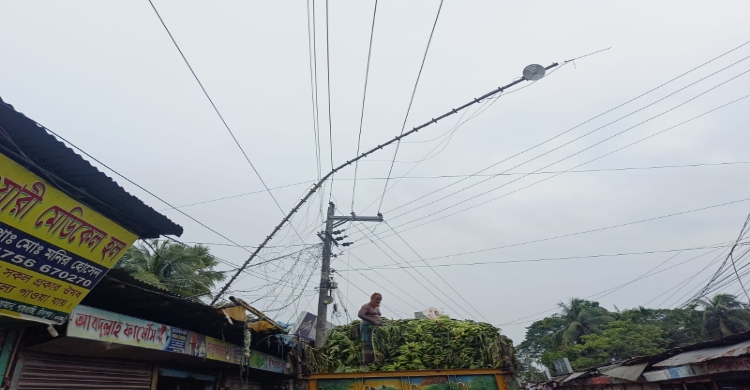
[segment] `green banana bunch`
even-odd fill
[[[373,334],[373,346],[375,357],[375,363],[364,367],[362,360],[362,344],[359,331],[360,321],[332,329],[325,345],[318,350],[305,344],[302,350],[304,355],[295,357],[303,362],[307,373],[338,372],[420,370],[453,369],[490,369],[509,368],[516,364],[512,341],[499,333],[499,329],[489,324],[470,321],[452,320],[446,317],[435,319],[383,320],[383,325],[375,328]]]

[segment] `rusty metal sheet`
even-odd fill
[[[703,362],[719,358],[730,357],[735,357],[750,354],[750,340],[731,345],[695,350],[682,353],[660,362],[653,365],[656,367],[667,367],[678,366]]]
[[[562,381],[563,382],[567,382],[575,379],[584,375],[588,373],[587,371],[582,371],[584,372],[575,372],[573,373]]]
[[[694,365],[692,367],[696,375],[709,375],[740,371],[750,371],[750,358],[745,357],[743,358],[717,360]]]
[[[603,385],[612,384],[607,377],[603,376],[601,377],[595,377],[590,379],[589,382],[591,384],[596,384]]]
[[[636,365],[628,366],[618,365],[599,368],[599,370],[603,375],[614,378],[623,379],[631,381],[637,381],[649,363],[642,363]]]
[[[686,366],[673,367],[656,371],[643,372],[643,377],[650,382],[654,382],[672,379],[676,379],[685,378],[696,376],[692,369],[690,365],[684,365]]]

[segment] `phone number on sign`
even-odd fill
[[[92,281],[77,275],[75,275],[61,269],[45,264],[42,265],[36,269],[37,260],[18,254],[6,249],[2,249],[2,254],[0,254],[0,258],[33,270],[37,270],[42,273],[52,276],[56,278],[87,287],[92,286]]]

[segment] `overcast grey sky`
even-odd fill
[[[519,343],[528,322],[507,323],[553,308],[562,299],[591,296],[634,279],[678,252],[534,262],[470,265],[475,263],[668,250],[706,246],[733,240],[750,208],[749,201],[628,226],[496,250],[431,260],[437,257],[560,236],[750,198],[750,163],[693,167],[496,177],[404,215],[400,215],[488,177],[473,177],[436,194],[393,210],[461,178],[403,179],[386,194],[381,210],[389,224],[398,231],[431,222],[401,233],[413,251],[385,224],[350,227],[347,233],[356,243],[334,261],[346,308],[353,312],[368,299],[362,291],[384,293],[384,315],[398,317],[432,305],[453,316],[481,319],[465,301]],[[457,117],[426,128],[401,145],[392,176],[431,176],[472,174],[535,145],[635,97],[749,40],[747,1],[517,2],[446,0],[440,17],[406,127],[418,125],[520,76],[522,68],[531,63],[548,65],[609,47],[608,51],[569,64],[532,86],[501,98],[451,134]],[[195,82],[147,1],[136,1],[7,1],[0,4],[0,96],[18,109],[174,205],[185,205],[264,189]],[[306,2],[192,1],[154,0],[158,10],[269,188],[305,182],[273,191],[283,209],[288,211],[318,176],[311,96]],[[742,61],[679,92],[675,92],[750,55],[749,44],[571,132],[484,172],[489,173],[516,172],[564,171],[742,97],[750,92],[750,74],[743,75],[657,118],[638,125],[750,69],[750,61]],[[379,1],[361,146],[368,149],[399,134],[439,1]],[[586,165],[582,169],[749,162],[748,98]],[[330,83],[334,165],[355,156],[373,1],[329,1]],[[315,311],[314,289],[319,279],[313,257],[305,254],[260,266],[231,288],[244,297],[265,311],[293,304],[272,314],[287,322],[302,310]],[[183,208],[185,212],[240,244],[257,246],[283,216],[267,192]],[[705,268],[719,253],[704,249],[683,251],[659,269],[705,255],[629,285],[599,300],[607,309],[641,306]],[[394,148],[374,154],[359,165],[354,211],[364,216],[376,213]],[[326,86],[325,1],[316,1],[321,164],[324,171],[331,170]],[[307,245],[320,242],[311,232],[321,228],[320,200],[328,201],[330,184],[327,190],[292,220]],[[174,210],[163,212],[185,227],[184,242],[229,243]],[[353,169],[347,169],[334,180],[333,197],[341,213],[351,213]],[[286,228],[261,256],[265,259],[302,249],[296,233]],[[711,265],[668,300],[673,290],[648,305],[674,306],[717,268]],[[418,269],[428,282],[414,270],[343,271],[392,265],[402,261],[450,266]],[[213,254],[239,265],[249,254],[239,247],[212,245]],[[125,188],[159,210],[166,206],[103,168]],[[556,150],[551,150],[643,107],[649,107]],[[376,246],[356,230],[367,228],[370,239],[384,238]],[[436,147],[434,156],[413,167]],[[624,134],[592,146],[625,129]]]

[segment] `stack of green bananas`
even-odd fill
[[[489,324],[455,320],[445,317],[437,319],[385,320],[383,325],[375,328],[373,335],[373,345],[375,356],[375,363],[365,367],[362,362],[362,344],[359,332],[359,321],[332,329],[326,343],[321,349],[315,349],[307,345],[303,346],[303,357],[298,357],[304,364],[305,370],[310,373],[368,371],[426,370],[445,369],[487,369],[508,368],[516,365],[512,341],[499,333],[499,329]]]

